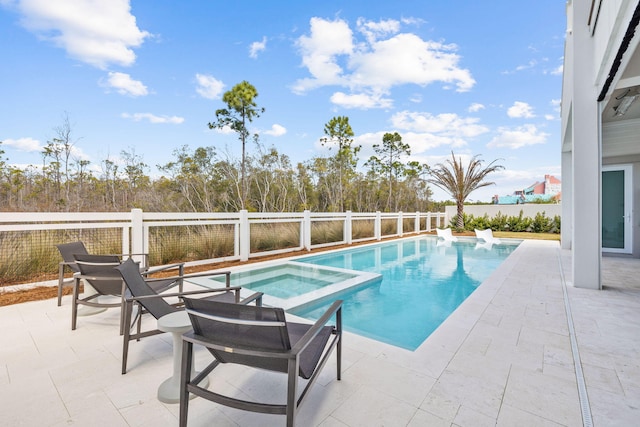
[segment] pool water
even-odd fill
[[[352,273],[310,265],[299,265],[295,263],[286,263],[267,267],[231,273],[231,283],[235,286],[240,286],[255,292],[262,292],[269,296],[285,300],[291,299],[306,294],[313,293],[333,284],[357,277],[358,273]],[[225,276],[216,276],[209,279],[222,285],[225,281]]]
[[[335,299],[343,299],[343,326],[345,330],[414,351],[518,246],[521,241],[507,242],[494,246],[478,245],[476,239],[445,244],[432,237],[424,237],[373,245],[366,247],[314,256],[296,258],[297,262],[354,270],[380,273],[383,279],[364,286],[343,290],[337,293],[288,310],[292,314],[312,320],[318,319]]]

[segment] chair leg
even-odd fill
[[[137,309],[137,314],[136,312],[137,320],[137,334],[138,336],[137,341],[140,341],[141,327],[142,318],[143,312],[143,306],[139,303],[136,305]]]
[[[61,306],[62,293],[63,289],[64,281],[64,265],[60,264],[59,267],[58,287],[57,296],[57,306]]]
[[[287,427],[295,427],[295,419],[298,407],[297,400],[297,386],[298,380],[299,362],[297,358],[291,358],[288,362],[288,377],[287,392],[286,415],[286,423]]]
[[[126,285],[124,281],[122,283],[121,297],[120,312],[120,335],[123,335],[126,326],[125,323],[125,314],[126,306],[125,308],[126,302],[125,296],[126,294]]]
[[[123,337],[123,343],[122,366],[122,374],[126,374],[127,366],[128,351],[130,338],[130,330],[132,325],[130,324],[133,304],[128,302],[125,307],[125,322],[124,320],[125,327]]]
[[[341,371],[342,349],[342,307],[336,313],[336,331],[338,338],[336,347],[337,367],[337,380],[341,380]]]
[[[79,292],[79,283],[80,279],[75,277],[74,282],[73,292],[72,299],[72,324],[71,326],[72,330],[76,330],[77,315]]]
[[[189,393],[186,386],[191,382],[191,377],[193,358],[193,343],[183,340],[180,385],[180,397],[179,420],[179,427],[187,427],[188,410],[189,400]]]

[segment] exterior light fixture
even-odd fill
[[[632,95],[626,95],[622,97],[620,102],[618,106],[614,107],[615,112],[614,116],[619,117],[624,116],[632,104],[640,95],[636,94]]]

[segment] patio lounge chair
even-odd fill
[[[56,245],[63,259],[59,264],[58,286],[57,301],[57,305],[61,306],[62,293],[65,286],[69,287],[73,286],[74,279],[64,280],[64,271],[67,266],[74,274],[80,272],[80,271],[75,263],[74,254],[89,254],[83,242],[79,241],[69,243]]]
[[[248,306],[185,298],[185,305],[194,330],[183,335],[183,347],[180,398],[180,411],[179,426],[187,426],[189,393],[226,406],[254,412],[286,415],[286,424],[290,427],[294,426],[297,412],[304,399],[332,352],[336,347],[337,365],[337,380],[341,379],[342,300],[335,301],[314,325],[286,322],[284,309]],[[213,369],[224,363],[239,364],[288,374],[286,404],[272,404],[243,400],[206,389],[201,383]],[[205,346],[215,358],[200,374],[192,377],[192,364],[193,344]],[[298,394],[298,376],[308,380],[303,390]],[[335,326],[326,325],[335,314]]]
[[[480,240],[484,240],[486,243],[499,244],[501,243],[500,239],[493,237],[492,230],[493,229],[487,228],[489,229],[481,230],[475,229],[475,233],[477,238]]]
[[[214,294],[205,298],[228,303],[248,304],[254,301],[258,305],[262,304],[262,292],[257,292],[241,300],[240,295],[241,287],[230,287],[230,272],[212,272],[200,274],[185,275],[164,279],[145,279],[133,261],[129,259],[115,268],[116,273],[123,279],[129,293],[124,301],[124,322],[122,368],[122,374],[126,374],[129,342],[133,340],[138,341],[142,338],[167,332],[159,329],[141,331],[142,314],[149,313],[158,321],[167,315],[184,310],[182,302],[172,304],[166,301],[166,298],[180,298],[185,295]],[[159,294],[158,289],[163,287],[158,285],[169,280],[181,280],[188,278],[218,275],[225,274],[227,279],[225,288],[207,289],[184,292]],[[134,306],[138,307],[137,320],[131,321]],[[137,327],[135,333],[130,333],[135,323]]]
[[[89,253],[82,241],[78,241],[56,245],[63,259],[59,264],[57,305],[61,306],[62,293],[64,287],[69,287],[73,286],[74,280],[73,278],[65,280],[64,275],[65,267],[68,267],[74,274],[81,273],[75,262],[74,255],[88,255]],[[165,270],[174,268],[178,268],[178,275],[184,275],[184,263],[178,263],[151,269],[148,266],[148,254],[110,254],[118,257],[121,259],[125,257],[143,257],[143,270],[150,274],[161,270]]]
[[[492,242],[487,242],[479,240],[474,248],[474,250],[481,250],[479,249],[490,251],[492,250],[494,243]]]
[[[126,286],[120,274],[114,268],[122,263],[119,255],[74,254],[74,264],[79,271],[74,276],[72,307],[72,330],[76,330],[79,305],[101,308],[120,307],[124,310]],[[154,281],[153,287],[156,292],[163,292],[175,286],[182,288],[182,281],[179,277]],[[81,297],[80,292],[80,283],[83,279],[95,292],[85,292]],[[124,311],[121,311],[120,322],[120,333],[124,333]],[[181,272],[184,264],[174,264],[166,267],[168,269],[178,267]],[[104,301],[101,297],[115,297],[119,300]],[[145,270],[145,274],[161,271],[161,269]],[[129,258],[139,272],[140,267]]]
[[[457,237],[452,235],[452,231],[451,228],[446,228],[444,229],[436,229],[437,234],[438,238],[444,239],[446,241],[450,241],[455,242],[458,240]]]

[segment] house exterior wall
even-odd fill
[[[528,194],[536,194],[541,195],[545,194],[545,186],[544,182],[540,183],[536,183],[532,188],[531,192],[528,192]]]
[[[567,0],[567,31],[565,45],[562,103],[562,195],[563,199],[561,246],[572,251],[573,286],[597,289],[601,288],[601,198],[601,165],[606,164],[633,164],[634,211],[638,213],[640,158],[638,136],[640,129],[640,120],[626,119],[603,124],[603,111],[611,99],[614,90],[640,85],[640,76],[634,70],[632,58],[639,45],[640,27],[635,27],[634,15],[638,10],[638,0],[619,0],[601,1]],[[633,232],[632,256],[640,257],[639,225],[637,220],[632,221]]]
[[[561,182],[556,178],[550,175],[545,175],[544,192],[544,194],[557,194],[561,192]]]

